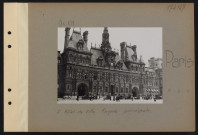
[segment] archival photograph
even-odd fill
[[[57,49],[57,87],[57,103],[60,104],[163,104],[163,78],[162,39],[162,27],[80,27],[67,27],[65,28],[61,27],[57,29],[58,44]]]

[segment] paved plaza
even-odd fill
[[[134,99],[132,102],[132,99],[122,99],[118,101],[108,100],[104,100],[103,98],[91,100],[91,101],[87,99],[85,100],[79,99],[79,101],[75,100],[77,99],[73,97],[72,99],[66,99],[58,98],[58,99],[57,103],[60,104],[161,104],[163,103],[163,99],[159,99],[155,101],[154,100],[154,99],[145,100],[143,99]]]

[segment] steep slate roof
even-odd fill
[[[119,55],[117,53],[115,58],[116,64],[121,60],[123,61]],[[123,68],[122,66],[123,70],[128,70],[124,62],[123,63]]]
[[[105,62],[105,58],[104,57],[101,49],[97,48],[91,48],[90,51],[93,55],[92,54],[91,60],[91,64],[96,65],[97,65],[97,60],[100,56],[103,60],[103,62]],[[117,53],[115,58],[116,64],[121,60],[122,62],[123,60],[121,58]],[[121,68],[124,70],[128,70],[128,69],[124,63],[123,61],[123,67]]]
[[[101,50],[97,48],[91,48],[90,51],[93,55],[92,54],[91,60],[91,64],[96,65],[97,65],[97,60],[99,56],[100,58],[100,55],[103,59],[103,63],[104,61],[105,60],[103,55],[102,50]]]
[[[82,36],[79,32],[73,31],[73,32],[68,43],[68,47],[72,48],[77,49],[77,44],[79,40],[83,40],[84,41]],[[83,51],[89,51],[86,44],[85,45],[85,41],[84,44]]]
[[[134,53],[132,49],[133,48],[131,48],[127,46],[126,47],[126,51],[125,49],[126,53],[127,57],[128,55],[128,60],[133,61],[132,57],[131,57]]]

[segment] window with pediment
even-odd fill
[[[103,57],[101,56],[100,55],[97,59],[97,63],[99,67],[102,67],[103,65]]]
[[[78,41],[77,46],[78,51],[79,50],[83,50],[84,42],[82,39]]]
[[[117,69],[122,70],[123,65],[123,61],[121,59],[119,62],[118,60],[117,66],[116,64]]]

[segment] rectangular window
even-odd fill
[[[116,91],[118,94],[118,87],[116,87]]]
[[[126,93],[128,93],[128,88],[126,88]]]
[[[123,93],[123,88],[121,88],[121,93]]]
[[[94,80],[97,80],[97,76],[98,75],[94,74]]]
[[[106,87],[105,90],[105,92],[108,92],[108,87]]]
[[[96,92],[96,88],[98,87],[94,86],[93,91]]]

